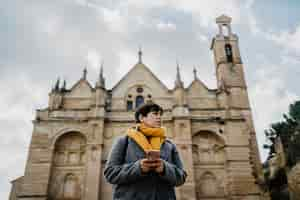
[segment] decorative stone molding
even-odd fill
[[[55,148],[55,144],[56,142],[62,135],[67,134],[71,132],[75,132],[80,134],[84,136],[87,140],[87,133],[86,129],[82,128],[75,128],[69,127],[65,127],[61,129],[55,134],[54,135],[51,139],[50,144],[50,149],[54,149]]]

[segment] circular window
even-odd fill
[[[133,96],[130,94],[129,93],[128,98],[131,98]]]
[[[148,93],[148,98],[152,98],[153,97],[149,94]]]
[[[142,93],[144,91],[143,88],[139,87],[138,87],[136,91],[139,93]]]

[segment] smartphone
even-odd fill
[[[160,151],[158,150],[151,150],[147,152],[146,157],[149,161],[154,161],[160,159]]]

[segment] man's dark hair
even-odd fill
[[[148,103],[146,104],[145,104],[141,106],[136,110],[135,115],[135,119],[137,123],[141,123],[140,122],[139,116],[142,115],[144,117],[146,117],[148,113],[153,112],[158,112],[160,111],[162,116],[163,112],[163,111],[162,107],[157,104],[152,103]]]

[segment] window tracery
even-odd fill
[[[126,94],[125,102],[126,110],[128,111],[132,111],[136,109],[140,106],[145,103],[153,103],[153,99],[151,89],[144,85],[137,85],[135,86],[130,88]]]

